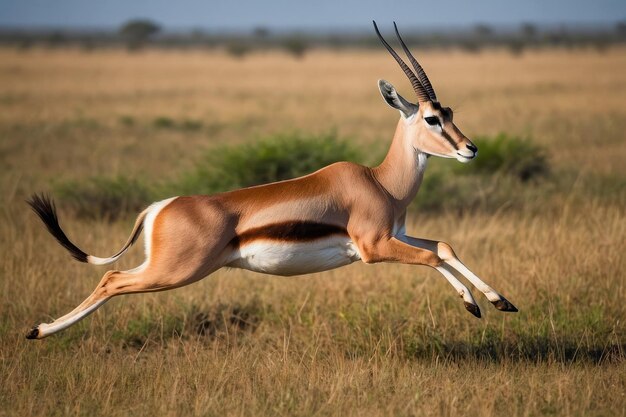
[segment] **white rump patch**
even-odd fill
[[[138,273],[143,271],[149,263],[151,254],[152,238],[153,227],[156,216],[160,213],[161,210],[178,197],[169,198],[158,202],[152,203],[148,208],[148,213],[145,218],[143,224],[145,248],[145,254],[146,258],[140,266],[125,272],[132,273]]]

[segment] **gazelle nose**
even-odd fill
[[[478,148],[474,145],[470,143],[469,142],[466,146],[469,150],[475,153],[478,151]]]

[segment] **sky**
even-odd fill
[[[343,29],[352,30],[369,29],[371,20],[375,19],[383,24],[395,20],[401,25],[430,28],[439,27],[469,26],[479,23],[502,25],[515,25],[525,21],[540,24],[613,24],[618,21],[626,21],[626,0],[401,0],[229,0],[31,0],[0,0],[0,27],[93,28],[100,29],[115,28],[131,18],[148,18],[157,22],[167,29],[184,29],[195,28],[221,30],[244,30],[262,26],[275,29],[301,29],[306,30]]]

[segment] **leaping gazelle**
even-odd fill
[[[50,323],[39,324],[28,333],[28,339],[43,338],[67,328],[90,314],[115,295],[166,290],[190,284],[225,266],[270,274],[288,276],[329,270],[361,260],[366,263],[391,262],[430,266],[439,271],[463,298],[466,309],[479,318],[480,310],[469,289],[454,276],[454,270],[464,276],[500,311],[518,311],[510,302],[480,279],[461,262],[447,243],[407,236],[405,227],[406,209],[420,188],[429,155],[467,162],[476,156],[478,148],[453,124],[453,113],[450,108],[441,106],[423,69],[409,51],[394,24],[397,37],[414,68],[415,74],[383,38],[374,22],[377,35],[408,77],[417,96],[417,103],[411,103],[400,95],[390,83],[380,79],[378,86],[386,103],[401,114],[388,154],[379,166],[371,168],[348,162],[335,163],[303,177],[209,196],[202,195],[175,197],[152,204],[139,215],[128,241],[117,254],[105,259],[88,255],[70,241],[60,227],[53,202],[45,196],[34,195],[29,203],[51,233],[77,260],[96,265],[112,264],[126,252],[144,229],[146,259],[141,266],[127,271],[107,271],[90,296],[71,312]]]

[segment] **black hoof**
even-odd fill
[[[27,339],[37,339],[39,334],[39,331],[38,326],[33,327],[30,331],[26,336]]]
[[[497,309],[504,312],[518,312],[518,310],[514,305],[504,298],[502,298],[502,299],[491,303],[495,306],[496,310]]]
[[[479,318],[481,318],[481,313],[479,308],[477,305],[466,302],[464,302],[465,308],[472,314],[476,317]]]

